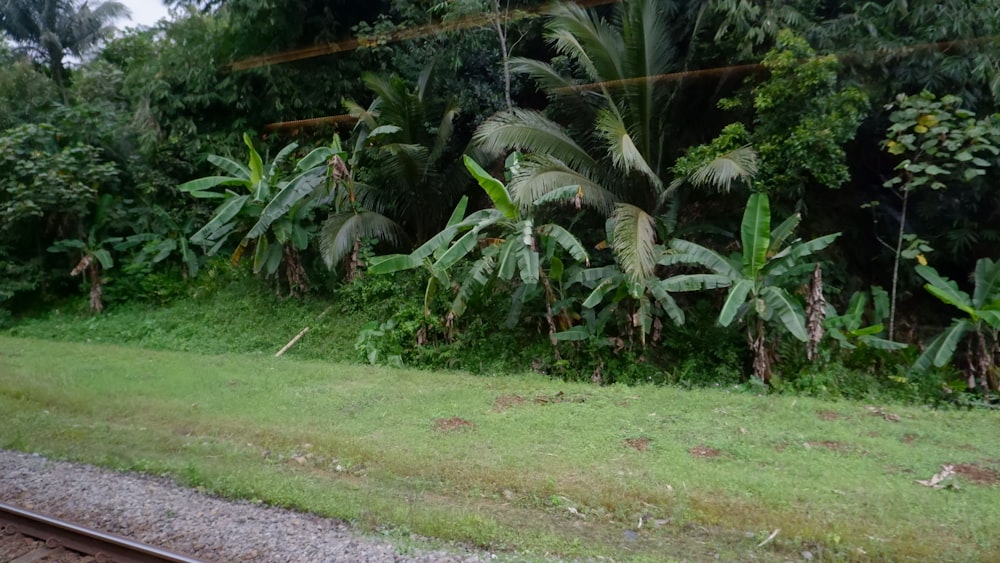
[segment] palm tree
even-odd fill
[[[52,78],[61,90],[65,91],[64,76],[65,72],[64,59],[68,53],[79,57],[95,47],[101,40],[109,36],[114,30],[112,22],[122,17],[129,17],[130,12],[122,3],[115,1],[92,2],[76,0],[0,0],[0,29],[16,42],[34,54],[48,65]]]
[[[465,184],[456,166],[448,166],[447,152],[458,107],[456,101],[439,99],[434,92],[433,65],[429,65],[421,73],[414,86],[397,76],[384,77],[372,74],[365,75],[363,81],[376,98],[366,109],[352,100],[344,104],[358,121],[355,131],[355,147],[349,162],[351,176],[345,185],[348,189],[347,200],[339,202],[321,232],[321,254],[331,269],[349,257],[345,271],[350,279],[357,264],[356,255],[363,239],[375,239],[398,248],[408,239],[423,243],[446,221],[445,211],[453,206]]]

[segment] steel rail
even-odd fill
[[[0,502],[0,527],[8,534],[18,533],[50,543],[57,544],[71,550],[118,563],[205,563],[200,560],[139,543],[117,536],[101,532]]]

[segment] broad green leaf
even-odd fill
[[[552,256],[549,260],[549,277],[556,282],[561,282],[564,271],[564,264],[558,257]]]
[[[806,328],[806,319],[800,303],[796,300],[785,290],[774,286],[764,287],[761,292],[761,296],[786,329],[794,336],[801,341],[808,341],[808,334]]]
[[[932,365],[938,367],[944,366],[952,357],[962,337],[971,327],[971,321],[962,318],[954,323],[932,341],[914,364],[913,369],[919,373],[928,370]]]
[[[279,171],[279,168],[283,162],[287,159],[292,152],[298,148],[298,143],[292,142],[284,147],[274,158],[267,168],[267,178],[274,178]]]
[[[346,154],[341,150],[329,147],[318,147],[299,160],[296,166],[296,170],[301,171],[308,171],[319,166],[325,165],[334,155],[339,155],[345,160]]]
[[[440,248],[447,248],[458,233],[458,229],[453,226],[446,228],[417,248],[411,255],[416,262],[421,262]]]
[[[422,261],[414,259],[411,255],[394,254],[369,258],[367,271],[371,274],[386,274],[416,268],[422,266]]]
[[[908,344],[893,341],[870,335],[864,335],[859,338],[859,342],[870,348],[889,351],[901,350],[907,348]]]
[[[557,332],[552,335],[555,340],[562,341],[583,341],[592,338],[590,333],[584,326],[575,326],[563,331]]]
[[[244,237],[249,238],[256,238],[266,233],[271,224],[282,217],[296,204],[304,198],[312,194],[323,182],[325,178],[322,171],[308,171],[299,175],[285,185],[281,190],[267,205],[261,213],[256,223]]]
[[[798,261],[802,259],[824,249],[834,242],[840,235],[840,233],[834,233],[804,242],[799,241],[794,243],[777,256],[764,265],[762,273],[775,276],[780,276],[800,272],[802,268],[810,270],[814,267],[809,264],[803,264]]]
[[[242,184],[249,188],[253,184],[251,171],[246,166],[231,159],[217,155],[209,155],[207,159],[210,163],[228,173],[232,177],[242,180]]]
[[[474,228],[454,242],[437,260],[434,264],[434,268],[443,270],[447,270],[464,258],[473,250],[478,246],[480,232],[478,228]]]
[[[101,266],[105,269],[109,269],[113,267],[114,263],[113,259],[109,251],[105,249],[98,249],[93,252],[93,256],[99,261]]]
[[[722,326],[729,326],[736,316],[740,308],[747,300],[747,298],[754,285],[753,281],[748,279],[740,279],[733,285],[730,288],[718,318],[718,323]]]
[[[1000,311],[996,310],[982,310],[978,312],[978,317],[989,325],[996,329],[1000,329]]]
[[[264,177],[264,169],[263,162],[260,155],[254,146],[249,134],[244,133],[243,139],[249,150],[249,157],[250,182],[256,186]]]
[[[76,239],[64,239],[56,242],[47,249],[48,252],[64,252],[71,249],[82,249],[86,246],[83,241]]]
[[[729,277],[716,274],[692,274],[688,275],[680,275],[671,277],[660,282],[666,291],[677,292],[683,292],[701,290],[709,290],[729,287],[733,284],[733,280]]]
[[[883,331],[884,329],[883,325],[877,324],[866,327],[858,328],[850,330],[850,335],[857,337],[875,335]]]
[[[249,195],[244,195],[229,198],[217,209],[214,215],[207,224],[191,236],[191,241],[197,244],[203,244],[206,242],[213,242],[219,237],[219,233],[225,225],[239,213],[250,197]]]
[[[889,296],[887,291],[880,286],[872,286],[871,292],[873,303],[873,320],[881,322],[889,317],[890,309]]]
[[[547,224],[538,227],[537,231],[539,235],[554,240],[561,247],[569,253],[575,260],[589,264],[589,256],[585,248],[578,238],[561,226],[554,224]]]
[[[462,221],[465,215],[468,203],[468,196],[462,196],[452,213],[445,227],[451,227]]]
[[[675,324],[679,326],[684,324],[685,320],[685,316],[683,311],[678,305],[675,300],[669,293],[666,285],[663,280],[656,280],[648,285],[650,292]]]
[[[770,238],[771,240],[767,253],[773,255],[780,251],[782,247],[795,230],[801,221],[801,214],[796,213],[784,221],[777,227],[772,230]]]
[[[532,285],[536,284],[540,277],[540,260],[539,253],[526,246],[518,250],[518,265],[520,269],[520,278],[525,284]]]
[[[764,193],[757,192],[752,194],[748,200],[741,226],[741,235],[743,258],[743,274],[749,278],[756,278],[765,264],[770,243],[770,209],[768,196]]]
[[[220,185],[246,185],[246,181],[237,178],[226,176],[211,176],[193,180],[182,184],[177,187],[179,191],[191,193],[197,197],[210,197],[206,196],[197,195],[198,193]]]
[[[581,306],[588,308],[592,308],[601,303],[606,295],[618,288],[620,281],[613,278],[607,278],[599,284],[598,284],[583,302]]]
[[[658,264],[662,265],[685,264],[698,264],[708,268],[717,274],[736,280],[743,277],[740,271],[736,268],[725,258],[716,252],[697,244],[679,239],[675,239],[670,242],[670,248],[675,252],[661,255],[658,260]]]
[[[499,247],[497,263],[497,274],[499,278],[507,281],[512,280],[516,271],[518,266],[517,254],[514,247],[523,248],[520,244],[516,244],[512,239],[508,239]]]
[[[929,282],[924,286],[926,290],[944,302],[956,307],[970,315],[974,314],[972,307],[971,299],[968,294],[960,290],[955,282],[941,276],[934,268],[922,265],[915,266],[915,272]]]
[[[863,321],[863,317],[867,304],[867,292],[859,291],[853,294],[844,315],[848,320],[847,327],[852,330],[860,327]]]
[[[596,281],[602,281],[611,278],[616,278],[620,281],[622,277],[621,272],[616,266],[603,266],[605,267],[590,268],[577,271],[567,279],[567,285],[571,285],[579,283],[586,285]]]
[[[490,198],[496,208],[500,211],[510,220],[517,220],[519,217],[519,212],[516,205],[512,202],[510,195],[507,189],[500,181],[493,177],[471,158],[467,155],[463,155],[463,160],[467,168]]]
[[[1000,299],[1000,260],[994,261],[988,258],[983,258],[977,261],[975,271],[975,287],[972,301],[972,305],[977,309],[983,309],[989,302]]]
[[[209,191],[193,191],[188,194],[193,197],[201,199],[224,199],[227,195],[222,193]]]

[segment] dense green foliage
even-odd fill
[[[1000,254],[1000,154],[998,12],[984,1],[774,2],[624,0],[586,9],[576,3],[404,0],[368,2],[297,0],[170,1],[174,16],[152,28],[113,32],[118,3],[9,0],[0,8],[0,223],[0,323],[18,325],[57,309],[92,310],[184,299],[213,283],[205,277],[207,256],[253,257],[253,272],[277,281],[279,297],[348,299],[362,316],[349,342],[358,360],[474,369],[527,369],[596,382],[770,383],[770,388],[852,396],[893,389],[905,400],[938,401],[964,386],[995,398],[999,360],[990,299],[962,298],[965,276],[989,272]],[[955,291],[947,302],[970,316],[953,325],[950,311],[921,288],[922,281]],[[972,331],[976,346],[957,347],[959,331]],[[286,121],[333,116],[318,125]],[[790,218],[772,229],[771,216]]]

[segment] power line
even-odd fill
[[[244,70],[350,51],[435,35],[490,25],[492,16],[487,14],[477,14],[460,18],[452,21],[429,24],[396,30],[384,36],[375,37],[359,36],[332,43],[287,51],[276,54],[251,57],[234,62],[230,68],[235,71]],[[546,7],[530,10],[517,10],[510,15],[509,22],[541,16]],[[622,0],[576,0],[576,4],[588,8],[617,3]]]

